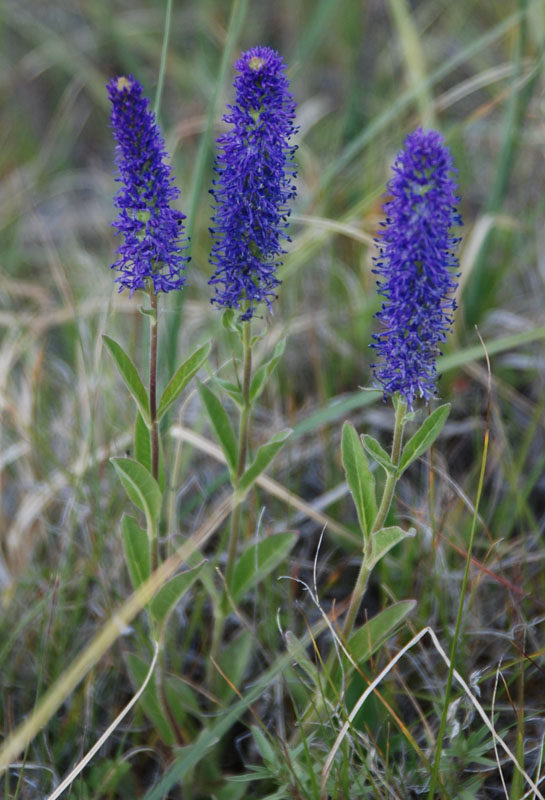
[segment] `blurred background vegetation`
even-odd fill
[[[415,466],[401,486],[397,515],[418,527],[418,538],[393,556],[370,587],[368,614],[390,599],[417,598],[413,629],[428,623],[448,642],[470,528],[486,418],[487,374],[475,324],[492,355],[491,444],[459,669],[475,675],[489,704],[495,666],[502,658],[508,664],[497,707],[503,725],[531,767],[538,762],[543,733],[542,618],[545,583],[543,533],[545,514],[544,437],[545,239],[545,101],[544,92],[545,4],[543,0],[485,3],[467,0],[281,0],[259,3],[219,0],[174,0],[161,118],[191,236],[187,289],[162,304],[161,375],[195,344],[214,337],[214,367],[229,373],[232,343],[209,299],[209,219],[214,140],[223,128],[222,115],[232,96],[233,63],[240,51],[260,43],[277,48],[285,60],[298,106],[298,191],[280,295],[261,347],[268,349],[287,331],[287,351],[255,417],[256,440],[287,424],[295,428],[294,441],[272,471],[281,483],[313,506],[318,518],[311,520],[258,492],[246,525],[250,537],[258,523],[268,530],[298,530],[299,544],[286,574],[309,579],[324,513],[346,531],[355,530],[355,518],[343,479],[339,450],[340,424],[348,418],[389,445],[390,409],[358,388],[371,386],[368,345],[378,304],[372,270],[373,244],[391,164],[407,133],[420,124],[443,131],[459,170],[462,217],[460,310],[441,368],[440,395],[453,404],[450,420],[436,449],[434,509],[430,515],[427,464]],[[154,97],[166,15],[164,2],[2,0],[0,60],[0,578],[1,598],[0,679],[2,732],[7,735],[129,591],[119,536],[119,520],[127,505],[107,459],[130,448],[133,409],[100,343],[104,331],[123,341],[143,370],[146,363],[146,328],[138,311],[139,299],[117,294],[112,282],[113,148],[105,84],[111,76],[133,73]],[[27,766],[3,778],[4,797],[41,798],[85,751],[131,694],[127,652],[145,649],[145,634],[136,624],[111,650],[26,753]],[[77,783],[76,797],[138,797],[153,785],[172,758],[142,713],[109,742],[108,749]],[[226,480],[224,469],[204,453],[171,443],[176,482],[167,535],[174,543],[195,529]],[[257,597],[261,658],[242,679],[250,681],[277,648],[276,608],[283,607],[283,627],[304,630],[301,607],[312,616],[311,603],[296,586],[276,581]],[[204,596],[173,632],[170,670],[199,682],[206,651],[206,603]],[[451,741],[453,774],[471,797],[499,784],[497,764],[475,766],[491,749],[468,724],[466,739]],[[357,571],[357,546],[327,531],[321,578],[325,605],[347,598]],[[391,696],[411,718],[409,697],[420,703],[435,725],[445,669],[420,666],[423,652],[410,663]],[[390,783],[402,798],[422,789],[425,779],[397,742]],[[218,759],[226,773],[238,773],[264,757],[247,745],[242,723],[236,749]],[[181,413],[184,425],[207,434],[198,399],[188,391]],[[192,789],[166,797],[234,797],[209,788],[219,775],[201,775]],[[259,711],[265,720],[273,714],[270,698]]]

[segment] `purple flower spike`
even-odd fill
[[[257,47],[243,53],[234,66],[240,72],[235,79],[236,100],[223,120],[234,127],[216,140],[219,151],[215,167],[218,177],[211,192],[215,200],[211,232],[214,241],[210,262],[216,271],[208,283],[215,285],[215,296],[211,301],[221,306],[242,310],[241,320],[249,320],[253,315],[257,304],[264,300],[270,310],[279,281],[276,274],[282,252],[281,239],[290,241],[287,232],[289,210],[286,202],[295,196],[293,154],[296,148],[288,142],[294,133],[295,102],[288,90],[289,83],[284,73],[286,68],[279,54],[268,47]]]
[[[450,235],[451,227],[463,224],[455,206],[459,200],[456,183],[451,176],[453,169],[452,158],[442,136],[434,130],[424,131],[419,128],[407,137],[393,167],[394,175],[387,185],[392,198],[385,205],[386,220],[377,240],[379,251],[374,272],[380,276],[378,293],[386,299],[376,316],[384,329],[372,337],[380,361],[372,365],[375,378],[384,391],[384,397],[399,392],[412,410],[416,397],[423,397],[427,401],[436,394],[436,357],[440,354],[439,343],[444,341],[452,326],[458,262],[454,252],[459,239]]]
[[[124,235],[124,244],[117,249],[118,259],[111,267],[122,272],[115,280],[120,283],[120,291],[127,287],[131,294],[138,289],[145,289],[148,279],[152,280],[155,293],[179,289],[185,284],[185,277],[180,274],[189,258],[182,256],[184,239],[181,238],[185,216],[170,205],[180,194],[173,182],[170,166],[164,162],[167,152],[153,113],[138,81],[131,76],[112,79],[107,86],[108,95],[112,105],[111,125],[116,141],[116,162],[119,172],[117,180],[123,184],[113,201],[120,212],[113,226]]]

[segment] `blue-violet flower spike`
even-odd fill
[[[170,166],[164,161],[167,157],[164,141],[140,84],[134,77],[130,76],[112,79],[107,86],[108,95],[112,105],[111,124],[116,142],[116,162],[119,172],[118,181],[123,184],[113,200],[120,213],[113,226],[124,235],[124,243],[115,251],[119,259],[111,266],[122,274],[115,279],[120,285],[120,291],[127,287],[132,294],[136,289],[147,289],[148,278],[152,280],[155,293],[181,289],[186,279],[180,274],[189,258],[182,256],[184,241],[182,237],[184,215],[170,206],[180,195],[174,184]]]
[[[375,349],[380,360],[372,366],[375,378],[385,397],[399,392],[411,410],[417,397],[429,399],[436,394],[436,357],[440,354],[439,343],[444,342],[453,322],[458,261],[454,253],[459,240],[451,235],[451,227],[463,224],[455,206],[459,200],[450,151],[439,133],[433,130],[425,131],[419,128],[407,137],[393,167],[394,174],[387,186],[392,197],[384,206],[386,219],[377,239],[379,254],[374,271],[381,279],[377,281],[378,293],[386,299],[376,316],[384,329],[373,336]]]
[[[215,200],[211,232],[214,241],[210,261],[215,271],[209,283],[215,286],[215,296],[211,301],[221,306],[241,310],[241,320],[250,320],[258,303],[264,301],[270,310],[280,281],[277,277],[282,240],[290,240],[286,232],[289,213],[287,202],[295,196],[293,154],[296,148],[289,141],[294,132],[295,103],[288,89],[289,83],[284,73],[286,67],[278,53],[267,47],[255,47],[242,54],[235,66],[239,73],[234,81],[236,100],[223,118],[232,128],[217,139],[218,151],[215,168],[218,177],[213,183],[212,193]]]

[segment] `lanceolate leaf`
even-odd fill
[[[347,649],[357,663],[362,663],[372,656],[393,633],[403,620],[416,606],[416,600],[405,600],[387,607],[355,632],[349,639]]]
[[[450,408],[450,404],[444,404],[433,411],[425,420],[421,426],[404,447],[400,462],[399,471],[400,476],[407,468],[413,462],[429,449],[441,431],[449,414]]]
[[[395,469],[387,452],[374,437],[364,433],[361,437],[362,444],[369,455],[388,472],[393,472]]]
[[[206,359],[210,351],[211,343],[207,343],[195,351],[178,369],[164,390],[157,411],[157,417],[159,421],[166,412],[176,400],[182,391],[196,374]]]
[[[375,479],[370,470],[366,455],[355,428],[350,423],[346,422],[343,427],[342,436],[342,459],[349,487],[355,503],[361,528],[365,538],[369,538],[377,513],[375,490]]]
[[[189,589],[197,578],[205,562],[203,562],[195,568],[183,572],[176,575],[164,584],[151,601],[150,606],[150,612],[159,625],[163,626],[166,622],[169,616],[183,596]]]
[[[276,346],[273,355],[269,361],[259,367],[256,371],[252,380],[250,390],[250,399],[252,403],[259,397],[263,390],[267,380],[274,370],[278,363],[285,349],[286,339],[281,339]]]
[[[137,415],[135,423],[134,444],[134,451],[135,459],[147,469],[151,474],[152,470],[151,439],[150,431],[146,425],[139,411],[137,411]],[[162,493],[165,491],[166,483],[166,478],[163,449],[161,445],[161,439],[159,439],[159,456],[158,483]]]
[[[150,538],[155,533],[160,514],[162,501],[162,496],[159,486],[150,473],[143,465],[131,459],[123,458],[112,458],[111,461],[117,472],[124,487],[132,502],[144,511]]]
[[[233,432],[229,418],[221,402],[207,385],[199,383],[198,387],[201,399],[207,411],[212,427],[225,455],[229,469],[233,475],[236,471],[238,452],[237,442]]]
[[[135,422],[134,437],[134,456],[137,461],[144,466],[147,470],[151,472],[151,446],[150,431],[138,409]]]
[[[238,483],[237,490],[241,495],[245,495],[259,476],[269,465],[278,451],[280,450],[293,431],[290,429],[286,429],[273,435],[269,441],[260,447],[253,462],[244,473]]]
[[[133,586],[136,590],[151,575],[150,540],[146,531],[141,529],[137,522],[130,516],[124,515],[122,519],[122,531],[125,556],[127,565]]]
[[[103,334],[103,341],[115,362],[119,372],[124,382],[136,403],[140,412],[147,424],[150,419],[149,410],[149,402],[146,390],[135,366],[130,358],[123,349],[116,341]]]
[[[387,554],[391,548],[406,538],[415,536],[416,531],[413,527],[406,531],[397,526],[390,526],[392,527],[383,528],[371,535],[371,555],[367,562],[370,569],[377,564],[379,560]]]
[[[158,698],[156,680],[153,674],[146,688],[139,701],[145,713],[153,724],[156,731],[166,745],[172,747],[176,741],[174,733]],[[150,666],[145,661],[135,654],[129,653],[127,659],[130,674],[132,679],[136,685],[140,686],[143,682]]]
[[[235,689],[241,686],[247,668],[255,649],[252,633],[248,629],[244,629],[221,650],[219,657],[219,664],[223,673],[229,681],[229,683],[222,678],[219,682],[217,693],[221,700],[225,702],[230,696],[235,693]]]
[[[232,399],[241,410],[244,405],[241,389],[234,383],[225,379],[221,379],[213,375],[212,381],[216,385]]]
[[[296,534],[287,532],[270,535],[260,541],[249,546],[242,554],[235,565],[230,590],[231,597],[235,603],[240,602],[248,591],[260,582],[276,568],[288,555],[296,541]]]

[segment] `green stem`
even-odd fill
[[[158,116],[161,103],[164,78],[166,67],[166,62],[168,50],[168,46],[172,13],[172,0],[167,0],[166,6],[165,23],[164,27],[162,48],[160,65],[154,105],[154,111],[156,118]]]
[[[345,639],[349,637],[352,631],[354,623],[366,590],[371,568],[369,568],[369,558],[371,554],[371,539],[374,534],[383,527],[385,521],[391,505],[398,477],[398,468],[401,456],[404,424],[404,417],[407,409],[406,402],[399,396],[395,403],[395,410],[394,433],[391,454],[391,460],[396,470],[388,473],[384,486],[382,497],[375,521],[364,549],[360,571],[352,595],[343,630]]]
[[[151,280],[148,291],[152,314],[149,315],[150,323],[150,348],[149,371],[149,394],[150,418],[151,462],[153,479],[158,480],[159,466],[159,433],[157,417],[157,360],[158,330],[157,297]],[[158,546],[157,535],[152,542],[152,570],[156,569],[158,562]]]
[[[251,412],[250,390],[251,380],[252,360],[250,330],[250,320],[242,322],[243,330],[242,336],[243,354],[243,381],[242,388],[243,406],[240,417],[238,452],[237,469],[234,484],[235,494],[237,489],[239,481],[245,471],[248,447]],[[236,503],[231,518],[231,523],[226,571],[225,575],[227,587],[230,586],[236,559],[240,527],[241,511],[242,503]]]

